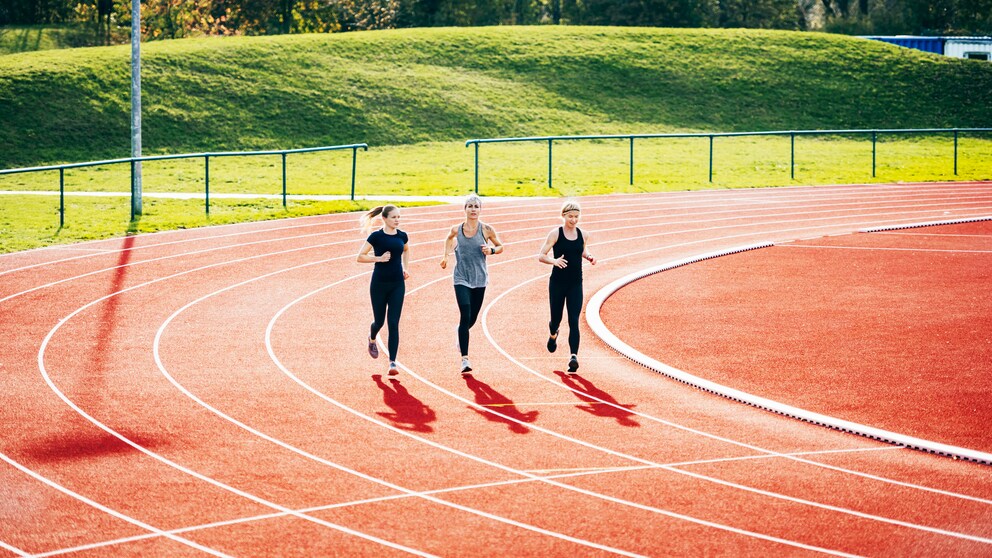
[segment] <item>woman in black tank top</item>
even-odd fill
[[[588,250],[590,235],[577,227],[580,215],[580,206],[575,202],[565,202],[561,211],[563,225],[550,232],[538,255],[539,261],[553,266],[549,281],[550,320],[547,347],[550,352],[555,352],[560,324],[566,307],[568,313],[570,358],[568,366],[568,373],[575,373],[579,366],[577,358],[580,338],[579,327],[579,318],[583,301],[582,276],[582,260],[586,258],[591,264],[596,265],[596,259]]]

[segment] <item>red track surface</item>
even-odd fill
[[[618,357],[584,327],[580,377],[562,376],[566,355],[546,353],[546,268],[534,257],[546,232],[559,223],[555,199],[486,204],[483,218],[497,227],[508,250],[490,262],[492,281],[472,342],[473,379],[458,375],[454,333],[457,316],[449,276],[437,266],[445,229],[463,216],[460,207],[406,208],[402,228],[411,234],[413,261],[402,325],[401,376],[383,379],[385,362],[369,360],[362,341],[369,319],[367,288],[369,268],[353,262],[361,243],[353,215],[318,217],[141,236],[0,256],[0,315],[5,343],[0,354],[0,555],[259,555],[396,554],[475,555],[866,554],[987,555],[992,553],[992,468],[899,448],[775,415],[684,386]],[[757,241],[780,242],[846,233],[869,226],[992,215],[991,184],[931,184],[715,191],[585,198],[582,226],[592,231],[599,265],[586,268],[586,297],[613,280],[657,263]]]
[[[633,347],[676,368],[729,387],[814,412],[923,439],[992,453],[990,382],[992,368],[992,221],[830,237],[781,245],[695,263],[644,278],[614,294],[603,307],[603,320]],[[630,308],[640,308],[638,320],[630,320]]]

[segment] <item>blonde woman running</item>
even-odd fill
[[[465,218],[463,223],[452,226],[445,241],[443,255],[440,263],[441,269],[446,269],[449,255],[454,253],[456,259],[453,277],[455,295],[460,314],[458,330],[458,340],[462,358],[461,373],[466,374],[472,371],[469,359],[469,330],[476,322],[482,307],[488,280],[487,258],[503,252],[503,245],[493,227],[479,220],[482,208],[482,199],[476,195],[471,195],[466,198],[464,206]]]
[[[559,328],[564,310],[567,306],[569,330],[568,340],[571,356],[568,365],[568,373],[575,373],[579,367],[577,356],[580,341],[579,318],[583,302],[582,269],[582,259],[588,260],[592,265],[596,265],[596,258],[587,250],[590,234],[577,228],[581,209],[577,202],[567,201],[562,206],[561,213],[563,224],[550,232],[538,255],[539,261],[553,266],[549,281],[550,318],[547,348],[552,353],[556,351]],[[553,251],[553,257],[548,254]]]
[[[379,354],[375,339],[384,324],[388,324],[388,341],[389,361],[388,376],[396,375],[399,371],[396,364],[399,341],[399,320],[401,315],[405,293],[405,280],[410,276],[408,272],[409,265],[408,234],[398,229],[401,213],[395,205],[387,205],[374,208],[361,218],[362,232],[367,234],[374,218],[380,217],[383,225],[381,229],[369,234],[357,257],[358,263],[375,263],[370,285],[370,295],[373,312],[373,321],[371,325],[368,340],[368,352],[372,358],[378,358]]]

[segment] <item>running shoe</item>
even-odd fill
[[[398,375],[399,374],[399,370],[395,362],[391,361],[387,373],[387,375],[392,376]]]
[[[377,359],[379,357],[379,353],[376,342],[374,339],[368,342],[368,353],[373,359]]]
[[[547,344],[547,348],[549,352],[553,353],[556,351],[557,345],[556,336],[557,338],[557,331],[553,336],[549,336]]]
[[[574,373],[579,369],[579,364],[576,355],[572,355],[569,361],[568,368],[568,373]]]
[[[462,367],[461,372],[462,374],[466,374],[472,371],[473,370],[467,357],[463,357],[462,360]]]

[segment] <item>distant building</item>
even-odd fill
[[[886,42],[900,46],[957,58],[974,59],[992,61],[992,37],[931,37],[901,35],[897,36],[864,36],[863,38]]]

